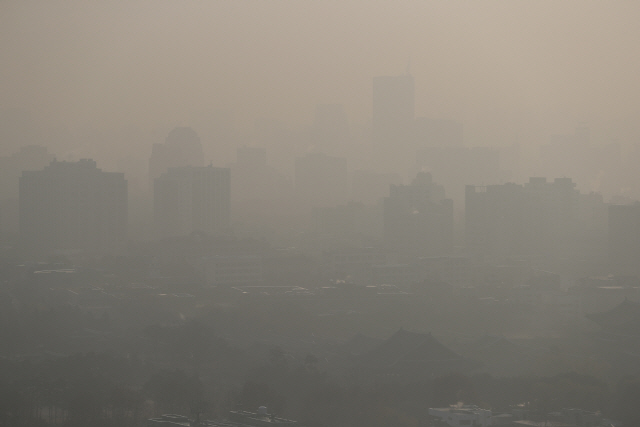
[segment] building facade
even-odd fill
[[[445,197],[444,187],[433,182],[431,174],[420,172],[410,185],[390,185],[390,196],[384,199],[384,240],[387,247],[396,251],[418,256],[442,255],[451,252],[453,245],[453,201]]]
[[[174,237],[187,235],[196,232],[212,234],[225,232],[229,226],[230,218],[230,172],[229,168],[207,167],[191,167],[187,166],[170,169],[154,181],[154,221],[158,237]]]
[[[564,253],[573,248],[579,227],[579,209],[580,195],[571,178],[556,178],[552,183],[541,177],[533,177],[524,185],[509,183],[501,185],[477,186],[466,185],[465,204],[465,230],[467,246],[471,251],[491,256],[528,255],[550,255]]]
[[[104,172],[96,166],[96,161],[84,159],[77,162],[52,162],[41,171],[24,171],[19,181],[20,236],[24,245],[31,250],[40,253],[49,253],[53,251],[81,250],[89,252],[111,253],[122,249],[126,242],[128,201],[127,194],[127,182],[122,173]]]
[[[149,162],[149,176],[151,183],[170,168],[189,166],[200,167],[204,166],[204,159],[203,148],[198,134],[191,127],[176,127],[167,136],[164,143],[154,143],[152,147],[152,153]]]
[[[608,215],[608,238],[609,258],[611,269],[615,274],[624,275],[640,275],[640,204],[632,205],[613,205],[609,206]]]

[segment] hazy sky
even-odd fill
[[[294,127],[311,123],[315,103],[343,103],[353,125],[364,126],[371,116],[371,78],[376,75],[404,73],[408,63],[416,82],[416,114],[464,121],[469,144],[507,143],[517,138],[522,142],[545,140],[552,132],[569,132],[578,121],[586,121],[597,134],[633,142],[640,134],[637,118],[640,114],[640,1],[367,1],[86,1],[0,1],[0,109],[17,108],[31,111],[37,120],[78,129],[93,128],[104,129],[135,125],[144,129],[202,122],[215,109],[233,110],[240,126],[250,126],[257,117],[277,118]]]

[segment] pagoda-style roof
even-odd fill
[[[631,301],[625,298],[625,300],[615,307],[605,312],[588,314],[587,318],[598,324],[604,329],[614,332],[627,333],[636,335],[640,335],[640,303]]]
[[[393,335],[376,348],[361,356],[360,361],[364,364],[371,366],[387,367],[405,363],[426,362],[438,362],[454,360],[462,360],[462,357],[442,344],[430,334],[415,333],[400,329]]]

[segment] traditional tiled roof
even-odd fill
[[[587,317],[605,329],[618,332],[633,333],[640,334],[640,303],[635,302],[625,299],[624,301],[615,307],[608,311],[604,312],[588,314]]]
[[[446,347],[433,337],[430,333],[426,334],[411,332],[401,329],[373,350],[363,355],[360,359],[362,363],[373,366],[391,366],[405,362],[420,362],[454,360],[461,360],[462,357]]]

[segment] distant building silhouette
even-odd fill
[[[313,229],[316,233],[341,239],[357,236],[379,238],[382,234],[382,208],[381,203],[373,205],[366,205],[360,202],[351,201],[345,205],[341,205],[333,207],[317,207],[313,209],[313,219],[314,225]]]
[[[204,157],[202,145],[199,137],[195,131],[189,127],[175,127],[168,135],[164,143],[154,143],[152,147],[152,153],[149,162],[149,176],[151,182],[165,172],[170,168],[189,166],[199,167],[204,166]]]
[[[410,185],[390,185],[390,195],[384,201],[384,237],[385,243],[389,248],[402,252],[408,252],[414,255],[440,255],[451,251],[453,244],[453,201],[445,197],[444,187],[433,182],[431,174],[420,172]]]
[[[392,142],[394,138],[405,135],[405,133],[411,126],[415,116],[415,92],[413,75],[408,74],[396,76],[382,76],[374,77],[373,82],[373,105],[372,128],[374,135],[374,139],[382,143]]]
[[[352,200],[361,202],[367,204],[375,204],[381,201],[389,192],[389,186],[393,184],[401,184],[401,179],[399,175],[394,173],[382,173],[366,170],[355,170],[352,175],[352,190],[351,195]]]
[[[427,171],[438,177],[438,181],[449,189],[448,196],[461,205],[464,198],[464,188],[468,183],[496,184],[500,183],[500,154],[498,150],[487,147],[470,147],[456,146],[452,147],[441,146],[437,147],[424,147],[417,151],[415,167],[417,171]]]
[[[405,164],[414,153],[412,145],[413,130],[415,114],[415,92],[413,75],[407,74],[396,76],[379,76],[373,78],[372,133],[373,152],[381,163],[381,167],[388,171],[398,171],[406,168],[409,164]]]
[[[580,195],[571,178],[557,178],[552,182],[547,182],[546,178],[533,177],[524,185],[509,183],[502,185],[476,186],[467,185],[465,203],[465,229],[467,245],[472,251],[495,256],[522,255],[555,255],[568,249],[574,243],[579,223],[579,209]]]
[[[250,200],[280,200],[291,197],[293,192],[292,180],[267,165],[267,158],[266,149],[261,147],[248,147],[244,146],[237,149],[237,160],[235,164],[231,165],[232,187],[232,191],[234,203],[239,201]]]
[[[350,130],[348,120],[342,104],[320,104],[316,106],[315,117],[312,130],[311,142],[316,150],[333,154],[343,153],[348,142]]]
[[[640,204],[633,205],[609,205],[608,218],[609,254],[610,265],[615,274],[626,275],[640,275]]]
[[[171,237],[187,235],[194,232],[219,233],[226,231],[229,225],[230,217],[230,172],[229,168],[207,167],[196,167],[184,166],[170,169],[154,181],[154,220],[158,237]]]
[[[126,241],[127,219],[127,182],[122,173],[104,172],[96,166],[96,161],[85,159],[76,162],[52,162],[42,171],[24,171],[19,182],[20,235],[23,242],[28,248],[37,253],[48,253],[58,250],[82,250],[91,252],[108,253],[121,249]]]
[[[31,145],[21,147],[19,151],[10,156],[0,157],[0,232],[19,232],[19,205],[18,201],[19,193],[19,179],[23,171],[32,170],[39,170],[45,167],[53,160],[54,156],[48,152],[47,147]]]
[[[329,156],[321,153],[313,153],[305,156],[296,158],[295,165],[295,188],[297,197],[302,201],[312,206],[326,207],[329,206],[337,206],[346,202],[349,194],[348,183],[347,160],[344,158]]]
[[[432,119],[420,117],[415,120],[413,128],[413,140],[416,148],[429,147],[458,147],[463,146],[464,142],[463,131],[463,124],[454,120],[444,119]]]
[[[560,175],[571,176],[578,183],[581,191],[594,191],[603,192],[607,195],[619,194],[623,180],[622,157],[622,146],[616,142],[605,144],[592,144],[589,128],[579,125],[572,134],[551,135],[549,143],[540,147],[540,163],[536,169],[547,175]]]

